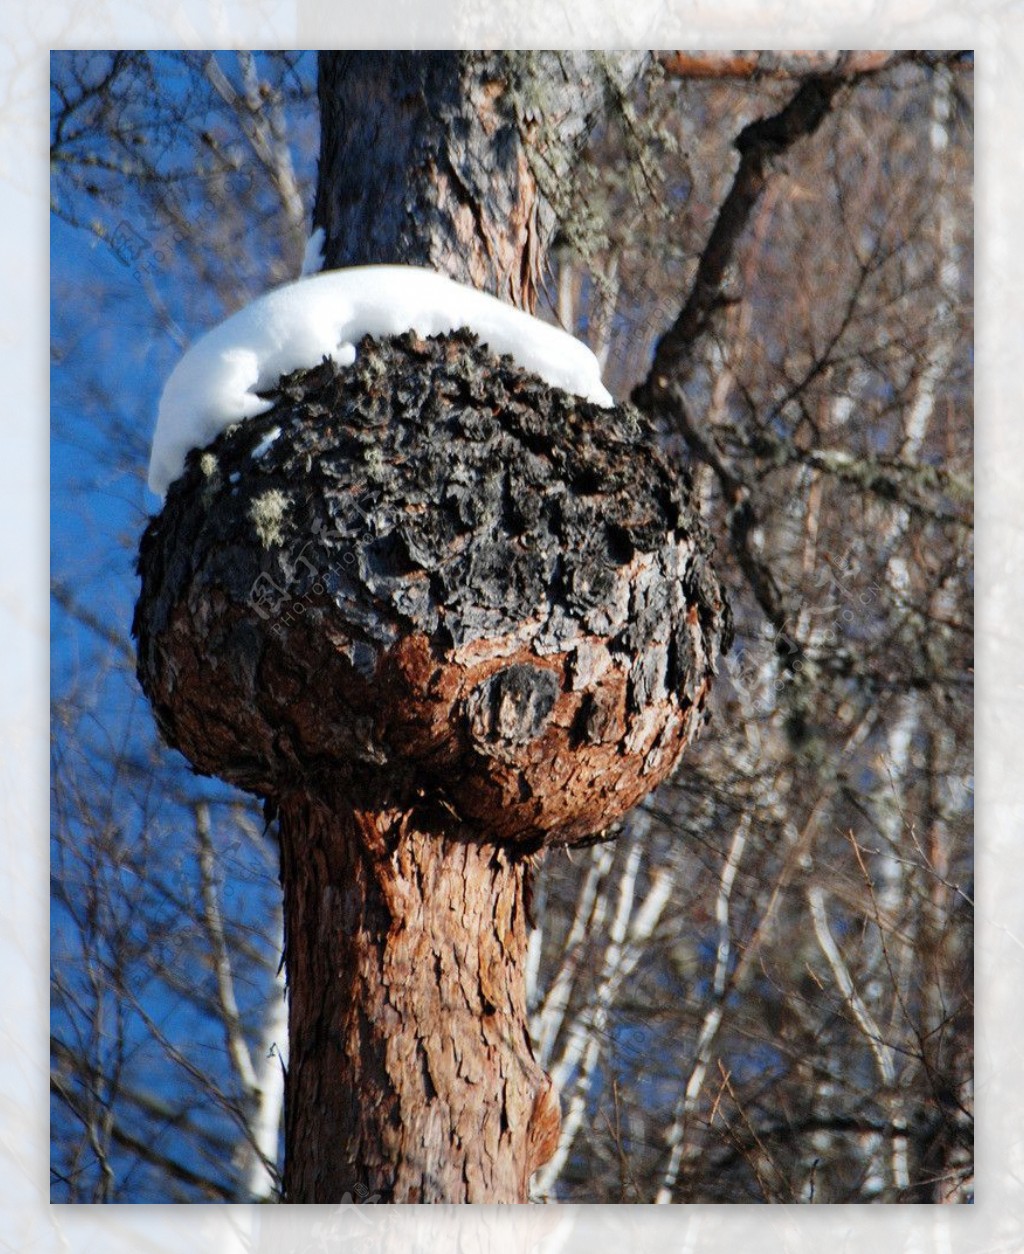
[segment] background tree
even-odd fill
[[[606,383],[621,397],[646,380],[656,340],[678,320],[720,218],[738,221],[707,312],[677,369],[683,400],[661,418],[666,448],[693,459],[738,618],[738,648],[698,760],[631,820],[616,845],[548,859],[537,883],[538,929],[532,934],[534,1040],[563,1093],[563,1138],[539,1193],[575,1200],[965,1200],[970,1177],[970,353],[970,66],[955,58],[894,55],[862,66],[817,60],[810,72],[844,71],[816,128],[787,146],[772,136],[759,195],[737,214],[732,143],[750,122],[786,112],[809,65],[761,58],[693,78],[696,68],[661,57],[590,133],[583,177],[548,188],[561,223],[540,303],[604,354]],[[220,908],[243,1037],[258,1065],[280,940],[261,901],[275,888],[258,819],[234,796],[186,776],[154,793],[152,761],[169,771],[120,666],[133,586],[119,534],[137,534],[147,433],[160,384],[184,341],[232,306],[296,271],[301,241],[283,229],[287,167],[310,204],[312,64],[302,60],[88,55],[55,61],[55,204],[112,246],[90,252],[57,224],[55,280],[55,619],[54,1196],[147,1200],[246,1195],[226,1147],[251,1144],[252,1107],[234,1074],[210,928],[189,926],[201,913],[202,866],[179,833],[194,830],[196,790],[210,804],[212,842],[223,850]],[[118,359],[79,313],[88,267],[91,307],[131,310],[136,329]],[[162,925],[194,954],[185,964],[150,942]],[[160,259],[174,220],[191,226]],[[150,894],[164,870],[177,895]],[[256,148],[253,118],[277,143]]]

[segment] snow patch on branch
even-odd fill
[[[148,487],[160,498],[183,470],[187,452],[206,445],[230,425],[270,410],[274,402],[264,398],[288,372],[316,367],[326,356],[345,366],[355,361],[355,345],[364,334],[377,338],[412,331],[423,337],[449,333],[466,326],[497,354],[510,354],[519,366],[540,376],[546,383],[609,408],[614,402],[601,382],[599,362],[592,352],[573,336],[487,294],[425,268],[406,266],[369,266],[314,274],[264,294],[200,338],[185,354],[168,379],[160,403],[149,468]],[[316,250],[314,232],[306,257]]]

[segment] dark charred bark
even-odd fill
[[[592,835],[642,798],[669,770],[699,727],[729,617],[709,562],[710,539],[688,502],[686,477],[658,456],[644,420],[632,409],[604,410],[549,387],[458,335],[361,343],[356,364],[344,370],[329,363],[285,380],[276,409],[227,432],[189,462],[143,539],[139,562],[147,585],[137,620],[141,669],[164,734],[200,768],[265,796],[279,796],[322,774],[347,787],[358,805],[407,804],[429,792],[489,841],[504,841],[527,851]],[[274,428],[280,435],[255,457]]]

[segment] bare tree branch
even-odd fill
[[[671,386],[680,384],[685,378],[687,365],[716,312],[722,307],[724,278],[751,214],[771,174],[774,165],[796,142],[814,133],[829,112],[836,94],[852,79],[833,73],[808,76],[781,111],[747,124],[733,142],[740,158],[733,182],[719,210],[710,235],[700,257],[691,290],[675,323],[658,341],[648,378],[633,392],[633,399],[641,408],[654,409],[665,407]]]
[[[692,79],[790,79],[825,73],[853,76],[879,72],[909,59],[931,66],[937,64],[962,65],[970,54],[962,51],[908,52],[884,50],[822,51],[685,51],[659,52],[656,59],[669,77]]]

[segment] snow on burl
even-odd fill
[[[286,373],[318,366],[325,356],[347,366],[355,360],[357,342],[364,335],[379,337],[413,331],[424,338],[467,327],[496,354],[510,354],[520,367],[538,375],[547,383],[608,408],[614,403],[601,381],[599,364],[593,353],[573,336],[489,295],[425,268],[406,266],[367,266],[313,274],[264,294],[200,338],[184,355],[167,381],[160,403],[149,468],[148,485],[159,498],[183,471],[187,452],[205,446],[230,425],[269,411],[274,402],[264,398]]]

